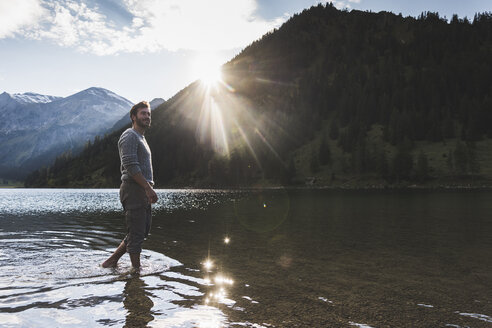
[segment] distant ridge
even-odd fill
[[[5,92],[0,95],[0,177],[21,179],[32,170],[51,164],[55,157],[64,152],[78,153],[83,147],[85,143],[98,135],[103,134],[131,107],[131,102],[107,89],[92,87],[67,97],[59,97],[43,95],[31,92],[19,94],[9,94]]]
[[[48,103],[62,98],[60,97],[39,94],[30,92],[26,92],[26,93],[19,94],[15,94],[11,95],[11,97],[20,103],[28,104],[31,103]]]

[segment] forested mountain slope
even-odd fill
[[[404,17],[385,12],[339,11],[331,5],[319,5],[294,16],[278,29],[266,35],[246,48],[223,67],[223,83],[212,87],[196,81],[153,111],[153,122],[147,136],[153,155],[157,186],[234,186],[306,184],[344,186],[430,184],[489,184],[492,175],[492,14],[477,14],[472,22],[454,17],[448,22],[435,13],[426,13],[417,18]],[[119,162],[116,144],[120,130],[90,145],[78,158],[60,157],[53,166],[33,173],[26,181],[26,186],[117,186],[119,181]]]

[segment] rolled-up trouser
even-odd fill
[[[141,186],[134,182],[127,181],[123,181],[120,188],[120,200],[124,208],[126,220],[127,234],[124,240],[127,252],[132,254],[141,252],[142,248],[142,244],[144,240],[148,235],[150,231],[152,219],[151,214],[151,206],[148,201],[145,191]]]

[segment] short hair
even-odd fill
[[[146,101],[141,101],[133,106],[130,111],[130,117],[133,123],[132,115],[133,115],[137,116],[138,112],[139,109],[144,108],[149,108],[150,110],[150,104]]]

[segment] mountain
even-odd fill
[[[153,98],[155,99],[151,100],[149,104],[150,104],[151,110],[153,110],[165,102],[165,100],[161,98]]]
[[[128,112],[132,104],[126,99],[108,90],[100,88],[90,88],[65,98],[28,93],[11,95],[5,92],[0,95],[0,177],[21,178],[31,171],[45,165],[49,165],[57,156],[64,152],[71,151],[75,153],[81,150],[85,143],[100,134],[104,134],[123,114]]]
[[[13,94],[13,98],[20,102],[26,103],[47,103],[63,98],[61,97],[47,95],[43,95],[35,93],[29,92],[25,92],[27,93],[19,94]]]
[[[198,81],[189,85],[153,111],[152,128],[145,134],[153,153],[154,172],[157,186],[189,186],[198,187],[288,185],[306,184],[344,187],[430,185],[492,185],[492,64],[489,53],[492,48],[492,17],[491,13],[477,14],[472,22],[455,16],[448,22],[436,13],[424,13],[416,18],[381,12],[341,11],[329,4],[316,6],[295,15],[278,29],[264,35],[223,66],[223,82],[216,85],[206,85]],[[116,145],[121,129],[93,144],[76,157],[59,158],[53,167],[35,172],[26,179],[26,186],[97,186],[116,187],[119,183],[119,159]]]
[[[61,99],[61,97],[52,96],[39,94],[30,92],[25,92],[27,93],[20,94],[16,94],[10,95],[7,93],[1,94],[6,97],[10,97],[13,100],[20,104],[42,103],[47,103],[51,102],[55,100]]]

